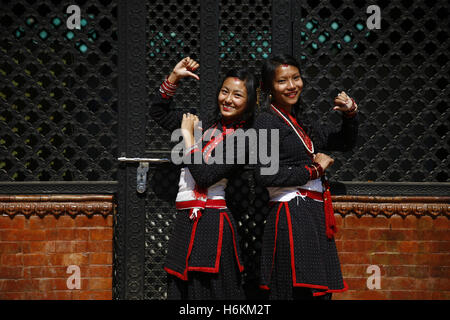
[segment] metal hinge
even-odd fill
[[[134,158],[120,157],[117,159],[121,162],[130,162],[128,163],[138,162],[139,166],[137,169],[137,177],[136,179],[137,185],[136,189],[138,193],[144,193],[146,189],[147,173],[149,169],[149,163],[155,164],[166,163],[170,163],[170,160],[166,158]]]

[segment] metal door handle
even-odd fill
[[[147,173],[149,169],[149,163],[170,163],[170,160],[165,158],[134,158],[120,157],[117,159],[121,162],[139,162],[139,166],[137,169],[137,177],[136,179],[137,185],[136,189],[138,193],[144,193],[146,189]]]

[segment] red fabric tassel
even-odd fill
[[[207,197],[207,188],[201,188],[196,185],[195,184],[194,192],[195,198],[198,199],[202,198],[206,199]]]
[[[323,194],[324,204],[325,217],[326,229],[326,234],[329,239],[332,239],[337,231],[337,228],[333,209],[331,196],[330,189],[328,181],[324,181],[325,190]]]

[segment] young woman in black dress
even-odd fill
[[[178,210],[173,233],[170,238],[164,269],[168,272],[168,299],[243,299],[244,295],[241,284],[241,273],[243,269],[236,224],[226,204],[225,197],[225,189],[228,179],[241,173],[244,164],[228,163],[224,160],[223,164],[211,163],[217,152],[227,150],[226,145],[237,129],[245,130],[251,126],[256,103],[256,89],[257,83],[255,77],[245,69],[228,72],[218,89],[217,98],[217,118],[208,124],[202,123],[204,132],[200,141],[195,141],[194,131],[199,119],[195,115],[174,110],[172,100],[180,81],[184,78],[189,77],[200,80],[195,71],[200,67],[196,61],[187,57],[179,62],[154,95],[150,110],[151,117],[163,128],[172,131],[181,127],[186,151],[184,163],[188,163],[181,170],[176,206]],[[236,157],[246,150],[234,149]],[[194,160],[199,159],[199,154],[203,164],[196,164]]]
[[[255,129],[279,129],[279,171],[272,175],[262,175],[260,170],[256,170],[257,181],[268,189],[271,207],[265,226],[261,259],[261,288],[269,291],[269,299],[306,299],[316,297],[331,298],[331,293],[345,291],[347,287],[342,277],[340,265],[333,235],[336,231],[334,216],[331,205],[331,197],[327,182],[323,180],[326,171],[333,162],[333,158],[321,152],[335,150],[344,151],[349,150],[355,145],[358,125],[356,103],[342,91],[334,100],[334,109],[342,112],[343,116],[340,128],[334,125],[322,126],[317,123],[311,123],[302,113],[305,109],[301,106],[299,98],[303,88],[303,83],[298,62],[292,56],[282,55],[267,60],[262,69],[262,104],[264,111],[255,120]],[[268,146],[272,145],[269,138]]]

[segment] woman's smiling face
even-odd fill
[[[228,121],[233,120],[239,119],[243,114],[246,108],[247,104],[247,90],[244,81],[234,77],[227,77],[223,83],[218,96],[218,104],[223,118]]]
[[[276,68],[272,85],[272,100],[277,106],[284,107],[291,106],[295,104],[298,100],[301,92],[303,88],[303,82],[301,78],[299,70],[297,67],[290,65],[281,65]]]

